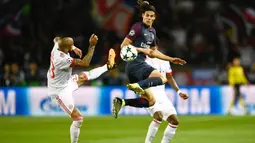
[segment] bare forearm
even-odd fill
[[[169,61],[171,62],[173,59],[173,58],[166,55],[162,53],[156,49],[152,51],[154,52],[151,53],[151,56],[162,60]]]
[[[94,53],[95,46],[90,46],[88,50],[88,53],[85,55],[83,59],[75,59],[74,66],[77,67],[88,67],[91,61],[92,57]]]
[[[137,48],[136,47],[138,53],[139,52],[146,54],[144,55],[149,55],[149,57],[152,51],[151,49]]]
[[[179,88],[176,82],[172,76],[169,76],[167,77],[169,85],[177,92],[179,89]]]
[[[82,61],[85,65],[89,66],[90,63],[94,53],[95,46],[89,46],[87,54],[86,54],[82,60]]]

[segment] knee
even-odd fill
[[[167,119],[170,124],[174,125],[178,125],[179,124],[179,120],[176,115],[172,115],[167,118],[169,119]]]
[[[156,103],[154,99],[150,100],[149,101],[149,106],[152,106]]]
[[[174,119],[176,120],[173,120],[172,124],[174,125],[178,125],[179,124],[179,120],[178,119]]]
[[[155,120],[156,119],[158,121],[162,121],[163,116],[162,112],[158,111],[156,112],[155,112],[153,116]]]
[[[153,106],[156,102],[154,98],[150,98],[148,99],[147,99],[149,103],[149,106]]]
[[[75,107],[72,113],[71,112],[71,117],[73,121],[82,121],[83,119],[81,112]]]
[[[148,100],[149,104],[149,106],[153,106],[156,102],[155,98],[153,97],[155,96],[151,96],[141,95],[141,97],[147,100]]]
[[[161,77],[160,77],[162,81],[163,84],[167,83],[167,78],[163,76]]]

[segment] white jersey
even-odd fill
[[[153,93],[156,100],[156,101],[155,105],[151,106],[152,107],[147,108],[147,110],[152,117],[156,112],[161,111],[163,116],[162,119],[166,122],[169,116],[174,114],[176,115],[177,113],[173,105],[170,100],[169,100],[165,91],[165,85],[159,85],[161,86],[151,87]],[[150,57],[146,58],[146,63],[153,67],[165,76],[170,73],[172,72],[170,65],[171,64],[167,61],[165,61],[155,58],[148,58]]]
[[[74,63],[74,60],[70,55],[58,50],[58,43],[55,43],[55,44],[52,51],[51,50],[50,67],[47,73],[48,87],[59,90],[57,89],[62,89],[68,86],[68,82],[71,76],[72,72],[72,67]]]
[[[162,73],[165,77],[167,73],[168,74],[172,72],[172,70],[169,62],[167,61],[162,60],[155,58],[151,58],[147,57],[145,61],[146,61],[146,63]],[[165,93],[163,94],[159,94],[155,95],[156,100],[159,101],[163,101],[169,98],[166,97],[165,90],[165,85],[159,85],[161,86],[152,87],[151,86],[152,90],[157,91],[156,93]]]

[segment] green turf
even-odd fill
[[[180,124],[176,134],[171,143],[255,143],[255,117],[251,117],[247,116],[243,117],[219,116],[180,116]],[[69,128],[71,121],[69,118],[59,117],[0,117],[0,143],[69,143]],[[143,143],[149,125],[152,118],[144,116],[135,116],[129,117],[125,116],[121,116],[117,120],[111,117],[85,117],[84,123],[81,130],[80,143]],[[160,143],[161,138],[167,123],[162,123],[160,128],[154,140],[154,143]]]

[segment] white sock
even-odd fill
[[[73,121],[72,126],[71,124],[70,131],[71,143],[78,143],[79,136],[80,132],[80,128],[82,125],[83,120],[81,119],[82,120]]]
[[[158,130],[158,128],[161,122],[156,120],[155,118],[151,123],[148,129],[147,135],[146,136],[145,143],[151,143],[156,134]]]
[[[108,71],[107,64],[104,65],[104,66],[93,69],[87,72],[82,72],[86,74],[84,75],[86,75],[88,80],[93,80],[97,78],[107,71]]]
[[[175,134],[177,127],[177,125],[173,125],[169,123],[166,129],[165,129],[163,138],[161,142],[162,143],[169,143]]]

